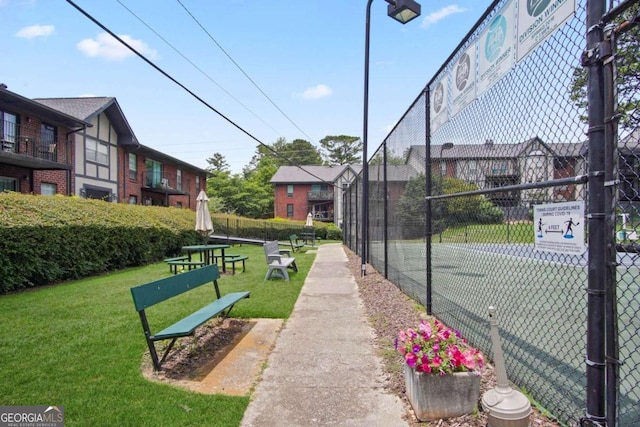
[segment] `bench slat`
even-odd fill
[[[195,312],[156,334],[152,338],[153,340],[166,339],[175,337],[179,337],[191,335],[196,328],[219,314],[227,308],[242,299],[249,297],[250,292],[237,292],[222,296],[221,298]]]
[[[180,294],[203,285],[212,283],[214,280],[218,280],[220,276],[217,265],[209,265],[189,272],[189,274],[181,274],[161,279],[142,285],[130,288],[136,310],[140,311]]]

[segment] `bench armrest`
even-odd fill
[[[277,261],[279,263],[281,263],[282,254],[277,254],[271,253],[273,254],[267,254],[267,258],[269,264],[270,263],[273,261]]]

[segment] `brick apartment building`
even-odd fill
[[[0,191],[4,190],[43,195],[61,194],[136,204],[184,207],[195,210],[197,194],[206,187],[206,171],[143,145],[136,138],[116,99],[111,97],[29,99],[8,90],[7,85],[0,85]]]

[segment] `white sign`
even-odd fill
[[[585,253],[584,212],[584,201],[575,201],[573,202],[568,202],[538,205],[534,206],[534,219],[535,249],[541,251],[545,251],[557,253],[579,255]]]
[[[574,15],[576,7],[575,0],[518,0],[518,25],[517,48],[517,60],[520,61],[530,53],[534,48],[552,35],[554,31],[558,28],[572,16]]]
[[[452,91],[451,114],[453,117],[455,115],[474,100],[476,96],[476,45],[474,43],[461,55],[451,71],[452,81]]]
[[[447,110],[448,96],[447,79],[445,75],[435,86],[435,90],[431,91],[430,110],[431,132],[434,132],[449,119]]]
[[[501,79],[514,66],[515,50],[514,38],[515,16],[515,2],[511,0],[493,19],[485,31],[480,37],[478,44],[479,51],[478,64],[478,84],[477,91],[479,96]]]

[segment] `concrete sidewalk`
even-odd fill
[[[383,389],[382,363],[375,352],[373,331],[368,324],[364,307],[358,293],[356,282],[347,265],[347,258],[341,244],[319,245],[316,258],[291,315],[279,335],[260,382],[256,387],[241,424],[245,427],[318,426],[408,426],[403,417],[404,409],[401,399]],[[274,282],[264,286],[286,286],[286,283]]]

